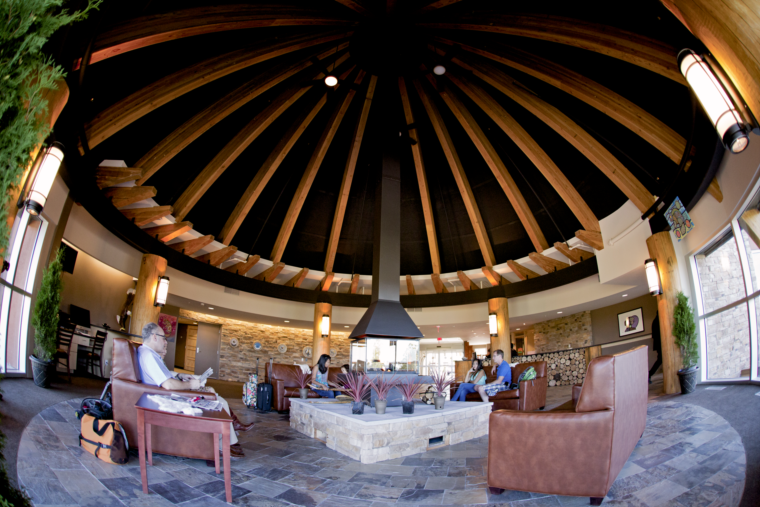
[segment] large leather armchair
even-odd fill
[[[488,400],[493,403],[492,411],[504,409],[526,411],[542,410],[546,404],[547,387],[548,383],[547,374],[547,361],[541,361],[537,362],[519,363],[511,368],[512,381],[516,382],[519,377],[528,367],[533,366],[537,374],[536,379],[521,382],[518,389],[499,392]],[[465,401],[482,402],[480,395],[476,392],[468,394]],[[487,373],[486,382],[490,383],[496,380],[496,376],[490,374],[491,366],[485,368]],[[456,383],[451,386],[451,397],[454,396],[460,384]]]
[[[168,391],[160,387],[140,383],[139,366],[137,356],[137,350],[140,344],[123,338],[114,338],[112,362],[112,394],[114,419],[120,423],[126,432],[130,447],[136,448],[138,444],[137,435],[137,418],[135,404],[143,393],[167,395]],[[213,434],[152,426],[152,450],[157,453],[199,459],[214,460]],[[196,391],[173,391],[182,394],[198,395]],[[214,394],[203,394],[208,399],[217,399]]]
[[[273,363],[266,363],[265,371],[266,373],[266,381],[272,385],[273,389],[273,399],[272,404],[274,409],[280,412],[290,410],[290,398],[298,398],[300,394],[295,375],[297,369],[301,368],[297,365],[293,365]],[[328,370],[328,381],[337,383],[338,377],[341,372],[340,367],[330,367]],[[308,398],[317,398],[321,397],[315,392],[309,389]]]
[[[598,357],[591,362],[577,402],[570,401],[556,409],[544,412],[523,412],[502,410],[491,413],[489,424],[488,485],[494,495],[505,489],[527,491],[535,493],[591,497],[591,505],[600,505],[643,433],[646,423],[648,388],[648,353],[646,345],[617,355]],[[520,435],[519,456],[520,466],[515,466],[514,435]]]

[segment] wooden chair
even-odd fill
[[[100,377],[103,377],[103,365],[101,359],[102,353],[107,336],[107,331],[97,331],[95,336],[93,339],[93,345],[90,351],[85,353],[84,356],[86,359],[88,374],[92,368],[94,371],[94,361],[97,360],[101,373]]]
[[[74,331],[75,333],[75,328],[64,325],[60,325],[58,330],[57,345],[57,350],[55,355],[56,363],[56,369],[58,364],[63,365],[63,361],[65,358],[69,382],[71,384],[70,354]]]

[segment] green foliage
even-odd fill
[[[63,249],[57,252],[55,260],[45,269],[40,289],[37,295],[32,321],[35,331],[35,356],[42,361],[48,361],[52,359],[55,353],[59,319],[58,314],[63,286],[62,275],[62,267]]]
[[[677,298],[678,302],[674,310],[674,317],[673,334],[675,338],[675,342],[681,349],[683,361],[683,369],[687,369],[697,365],[699,357],[696,328],[693,311],[688,302],[688,297],[679,291]]]
[[[4,434],[0,431],[0,507],[31,507],[32,504],[28,496],[23,492],[15,488],[10,482],[5,465],[5,458],[3,453],[3,449],[5,444],[6,438]]]
[[[41,120],[47,110],[47,101],[43,97],[44,90],[57,89],[56,82],[64,76],[63,68],[42,52],[42,48],[52,34],[61,27],[85,17],[89,10],[98,6],[102,0],[91,0],[84,10],[71,13],[60,8],[64,0],[0,0],[0,248],[7,247],[9,234],[7,201],[10,192],[21,183],[19,179],[30,162],[30,155],[34,148],[48,136],[50,128]]]

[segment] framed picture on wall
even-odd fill
[[[168,315],[161,313],[158,319],[158,324],[164,331],[167,342],[174,342],[176,338],[176,334],[178,321],[177,317]]]
[[[640,333],[644,331],[643,312],[642,307],[622,313],[618,314],[619,334],[620,337]]]

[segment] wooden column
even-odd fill
[[[504,352],[504,360],[511,363],[511,348],[509,322],[508,302],[507,298],[501,297],[488,299],[488,314],[496,314],[498,336],[491,336],[490,341],[492,355],[498,348]]]
[[[130,331],[133,334],[141,334],[142,329],[148,322],[157,322],[161,307],[154,306],[155,296],[159,277],[164,275],[167,267],[167,260],[157,255],[149,254],[145,254],[142,258],[137,284],[135,290],[135,295],[132,312]]]
[[[312,354],[313,364],[316,365],[319,359],[322,354],[330,354],[331,330],[330,328],[327,337],[323,338],[321,332],[321,323],[323,315],[329,315],[331,325],[332,327],[332,304],[328,303],[316,303],[315,306],[313,336]]]
[[[602,350],[601,346],[593,346],[586,348],[585,353],[586,367],[594,359],[602,355]]]
[[[655,233],[647,239],[647,246],[651,258],[656,260],[659,272],[662,294],[657,297],[659,321],[662,345],[663,381],[663,394],[680,393],[680,387],[677,374],[682,365],[682,358],[680,349],[676,344],[672,333],[674,309],[677,303],[676,296],[681,289],[681,283],[678,271],[678,262],[669,231]]]

